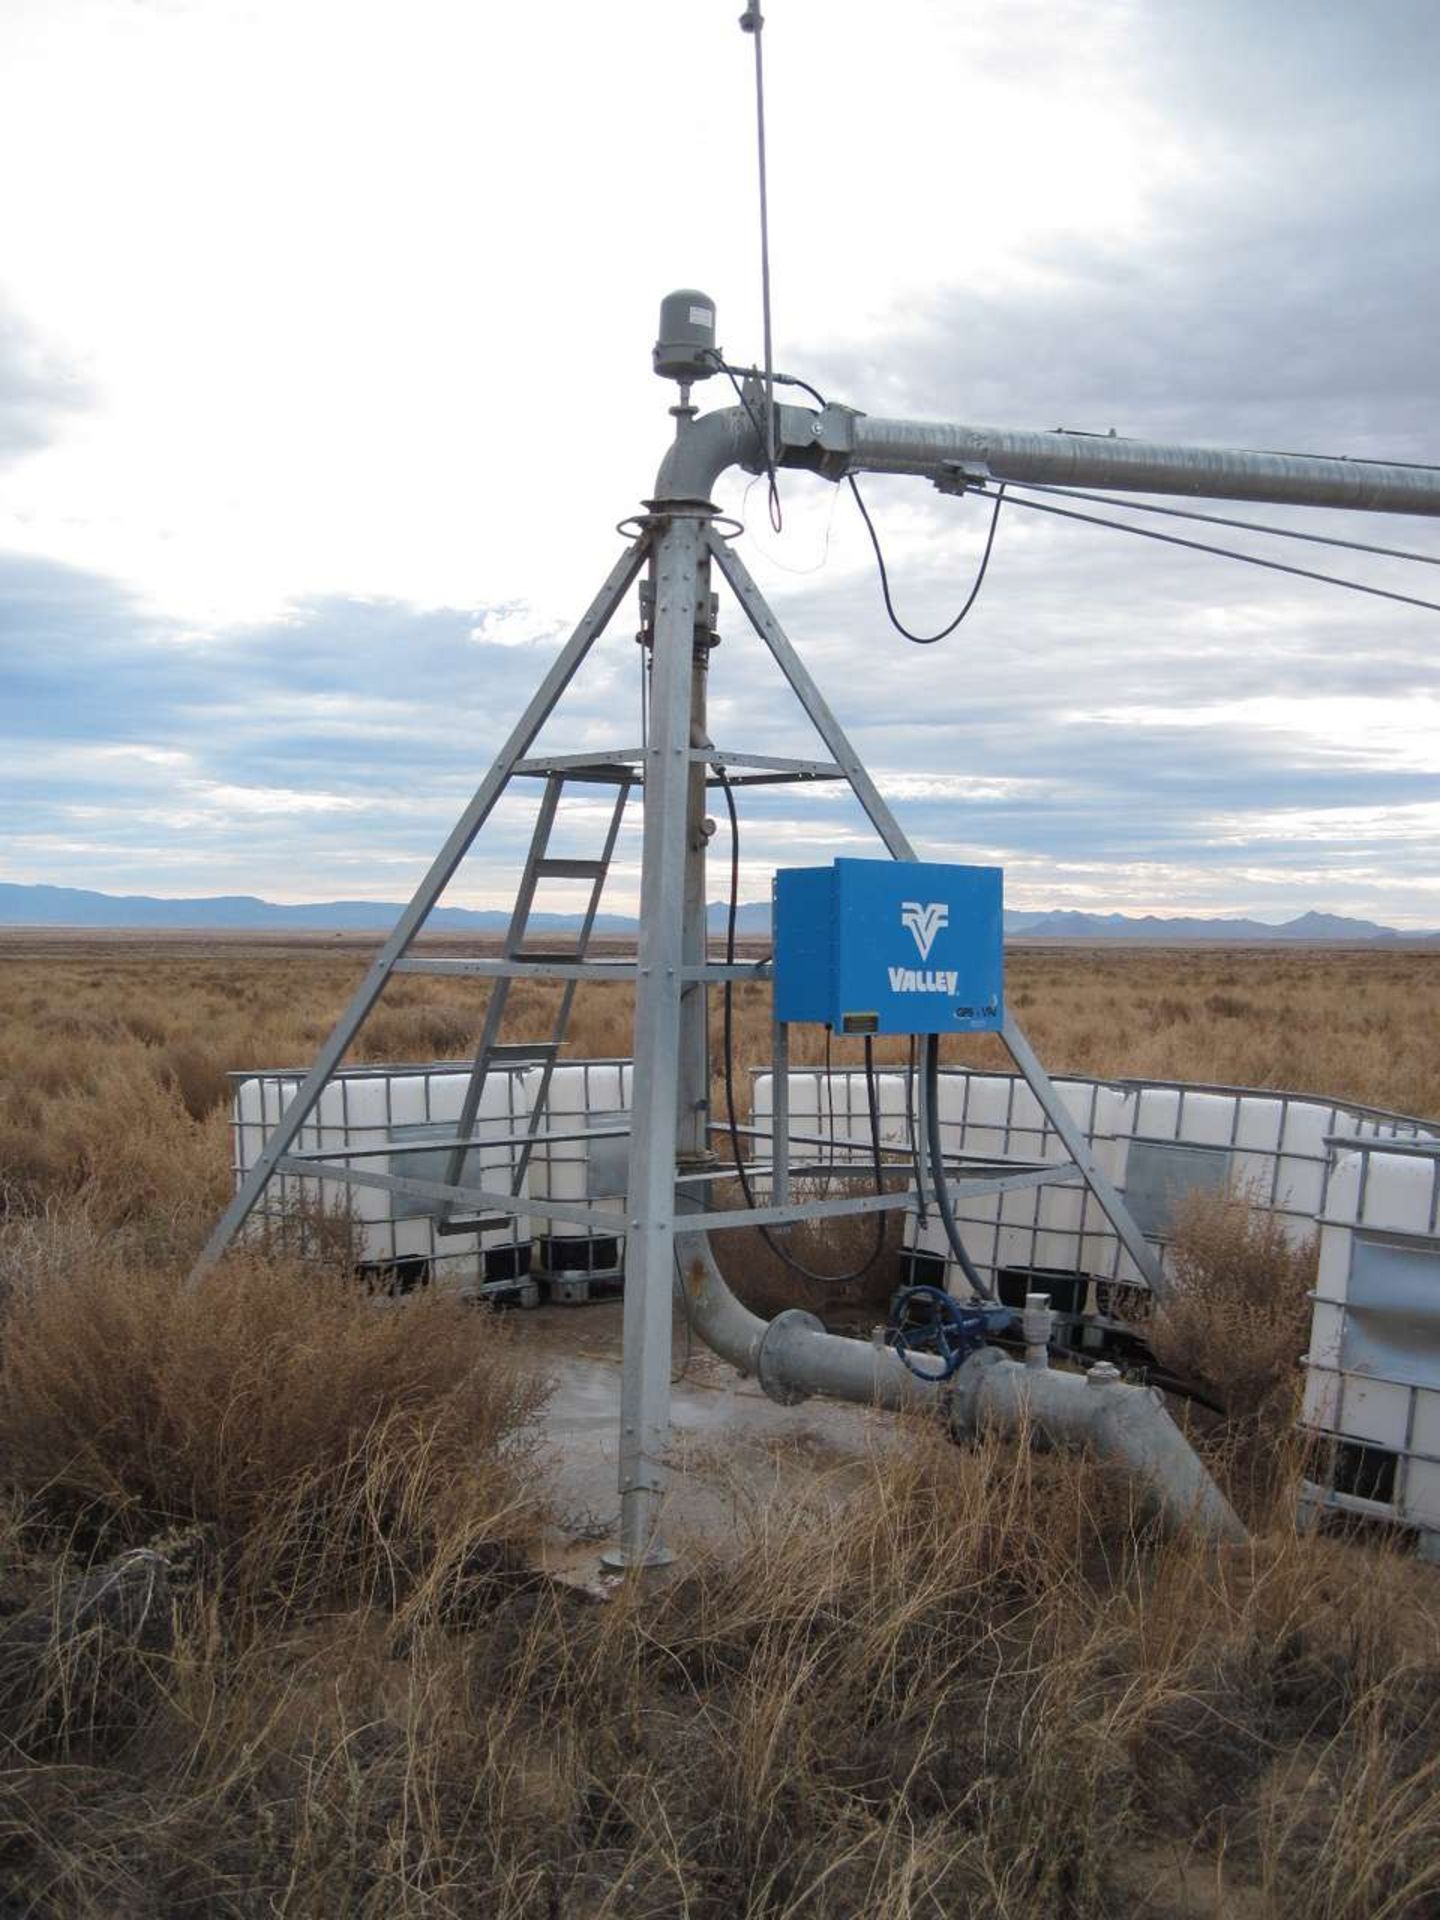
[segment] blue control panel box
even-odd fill
[[[1003,1025],[1003,876],[1000,868],[837,858],[830,867],[778,871],[774,883],[774,1001],[778,1020],[825,1024],[842,1033],[902,1034],[996,1031]]]

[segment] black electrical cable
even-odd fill
[[[1012,505],[1089,524],[1220,557],[1225,557],[1263,568],[1427,610],[1440,612],[1440,604],[1405,594],[1259,556],[1221,547],[1121,521],[1116,521],[1012,494],[1007,496]],[[999,500],[1005,494],[1003,486],[997,495],[984,494]]]
[[[773,377],[774,384],[799,388],[810,396],[823,408],[828,407],[828,400],[812,385],[797,376],[775,373]]]
[[[907,1134],[910,1142],[917,1201],[916,1211],[918,1224],[923,1227],[929,1219],[924,1176],[924,1160],[915,1107],[915,1085],[917,1061],[916,1037],[912,1034],[909,1038],[905,1091]]]
[[[742,1153],[734,1095],[733,981],[725,980],[722,998],[722,1063],[727,1122],[735,1170],[747,1208],[755,1210],[756,1201]],[[810,1281],[833,1285],[861,1280],[874,1268],[886,1249],[886,1224],[884,1212],[875,1213],[875,1245],[864,1263],[848,1273],[825,1273],[809,1268],[786,1248],[764,1224],[756,1227],[764,1242],[782,1263]],[[732,787],[722,763],[716,763],[715,770],[727,809],[731,839],[731,866],[726,928],[726,963],[734,965],[739,887],[739,825]],[[870,1036],[865,1037],[865,1063],[872,1149],[877,1194],[882,1193],[884,1180],[878,1097]]]
[[[800,377],[779,372],[773,372],[770,377],[772,386],[795,387],[805,392],[823,408],[829,405],[827,399],[812,385]],[[757,378],[761,378],[761,371],[758,367],[738,368],[725,361],[720,353],[713,348],[703,350],[714,362],[717,369],[727,374],[736,390],[740,392],[738,381],[741,375]],[[741,401],[759,433],[758,425],[741,393]]]
[[[1090,492],[1070,487],[1021,482],[1010,479],[1004,485],[1026,492],[1038,492],[1124,510],[1137,511],[1350,550],[1382,557],[1440,566],[1440,556],[1346,539],[1339,536],[1311,533],[1299,529],[1274,525]]]
[[[939,1054],[939,1035],[931,1034],[926,1037],[924,1058],[926,1119],[931,1165],[931,1175],[937,1207],[951,1251],[974,1292],[986,1301],[994,1298],[993,1289],[983,1278],[964,1247],[949,1195],[940,1125],[938,1092]]]
[[[994,499],[995,504],[980,564],[969,594],[954,619],[936,633],[927,636],[913,632],[900,620],[893,603],[886,564],[878,535],[853,473],[846,478],[869,534],[876,558],[885,608],[891,623],[904,638],[918,645],[931,645],[948,637],[959,627],[974,606],[984,582],[994,545],[1001,509],[1006,497],[1004,484],[992,495],[986,492],[985,497]]]
[[[642,752],[648,747],[649,713],[649,670],[650,658],[648,646],[642,643],[638,649],[640,660],[640,682],[639,686],[641,746]]]
[[[741,406],[745,412],[761,446],[763,469],[773,491],[775,484],[774,469],[770,462],[769,447],[771,436],[767,435],[737,375],[737,370],[727,363],[715,349],[707,349],[708,355],[719,369],[727,376]],[[753,369],[741,371],[759,372]]]
[[[1006,488],[1003,483],[994,497],[996,502],[978,570],[969,594],[959,612],[951,622],[937,633],[927,636],[919,635],[906,627],[897,614],[891,593],[887,568],[878,534],[855,478],[852,473],[847,480],[869,535],[876,559],[887,616],[898,632],[915,644],[930,645],[946,638],[956,630],[972,609],[983,585],[991,558]],[[713,349],[711,356],[718,368],[726,374],[763,447],[768,447],[769,442],[739,381],[738,372]],[[819,390],[798,376],[766,371],[768,384],[799,388],[824,408],[830,404]],[[772,489],[774,485],[774,467],[767,467]]]
[[[822,1178],[820,1188],[822,1196],[828,1196],[831,1187],[834,1157],[836,1150],[837,1131],[834,1076],[832,1060],[833,1029],[827,1024],[824,1036],[824,1067],[826,1098],[827,1130],[831,1159]]]
[[[799,388],[812,397],[823,408],[828,406],[828,401],[814,386],[797,376],[772,371],[770,378],[771,386],[785,386]],[[738,372],[760,377],[760,369],[753,367],[746,369],[735,369],[725,362],[721,356],[712,349],[711,353],[717,365],[731,377],[733,384]]]

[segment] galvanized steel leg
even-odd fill
[[[648,532],[626,550],[542,681],[523,714],[322,1048],[256,1161],[214,1229],[190,1276],[191,1284],[227,1250],[262,1195],[278,1160],[286,1154],[380,995],[396,961],[404,955],[470,847],[508,781],[516,762],[524,756],[562,693],[631,586],[650,546]]]
[[[1088,1141],[1063,1101],[1015,1019],[1007,1011],[1002,1035],[1005,1045],[1066,1150],[1080,1171],[1119,1239],[1158,1301],[1166,1299],[1171,1289],[1161,1263],[1139,1229],[1119,1193],[1095,1163]]]
[[[711,551],[757,634],[764,642],[835,761],[844,774],[887,849],[896,860],[915,860],[915,852],[818,688],[801,661],[740,558],[729,544],[712,535]]]
[[[607,1563],[633,1567],[661,1564],[669,1558],[658,1531],[669,1432],[677,1111],[682,1096],[681,1027],[687,865],[690,833],[692,700],[697,608],[708,591],[707,528],[695,517],[666,518],[654,536],[655,600],[650,730],[644,761],[644,829],[634,1036],[631,1156],[627,1198],[620,1459],[621,1533],[619,1552],[606,1555]]]

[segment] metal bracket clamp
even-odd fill
[[[979,460],[944,461],[933,479],[934,488],[943,493],[958,495],[969,491],[980,490],[994,481],[994,476],[987,464]]]
[[[703,647],[707,652],[720,644],[719,625],[719,596],[715,591],[697,600],[695,616],[696,647]],[[638,587],[639,626],[635,636],[635,643],[646,648],[653,646],[656,597],[654,579],[641,578]]]
[[[776,448],[780,465],[812,471],[837,483],[852,470],[855,445],[855,422],[864,417],[862,411],[839,403],[828,403],[819,413],[804,407],[781,404],[776,406]]]

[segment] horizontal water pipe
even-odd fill
[[[789,1405],[815,1394],[891,1410],[945,1408],[953,1432],[970,1437],[992,1430],[1014,1437],[1038,1435],[1056,1444],[1090,1445],[1100,1459],[1133,1473],[1149,1508],[1173,1532],[1189,1527],[1220,1541],[1239,1542],[1247,1538],[1243,1525],[1171,1418],[1157,1390],[1124,1383],[1115,1368],[1100,1363],[1087,1376],[1012,1363],[988,1347],[971,1356],[948,1382],[927,1382],[910,1371],[891,1348],[829,1334],[815,1315],[790,1309],[768,1322],[743,1307],[718,1270],[706,1235],[695,1233],[676,1236],[684,1310],[695,1333],[739,1371],[754,1376],[770,1398]]]
[[[843,405],[831,405],[819,412],[783,405],[777,408],[777,465],[819,472],[835,482],[852,473],[908,474],[948,483],[966,479],[1016,482],[1432,516],[1440,515],[1440,467],[1151,442],[1084,433],[1032,431],[872,417]],[[658,472],[655,503],[707,502],[719,475],[734,465],[761,472],[764,458],[755,418],[744,408],[733,407],[679,420],[677,435]]]

